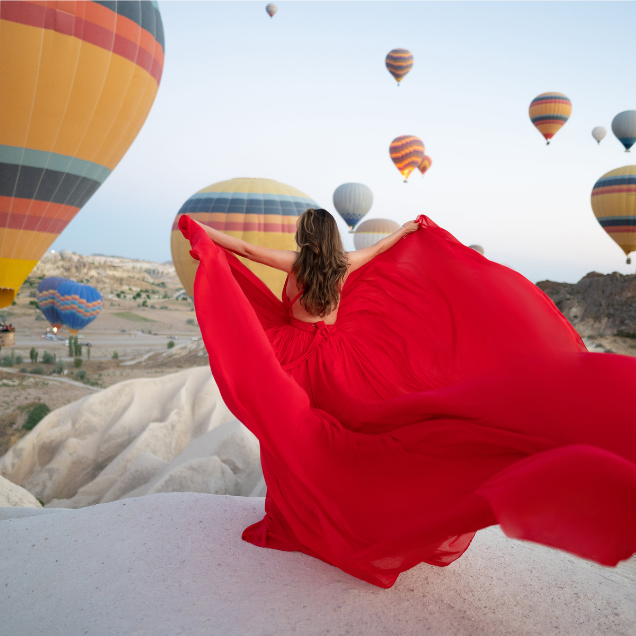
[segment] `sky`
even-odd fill
[[[488,258],[514,268],[534,282],[547,279],[574,283],[590,271],[633,273],[622,252],[594,219],[589,195],[596,180],[612,169],[636,163],[610,131],[612,118],[619,112],[636,108],[634,35],[627,26],[636,21],[636,2],[278,2],[278,12],[272,20],[265,11],[266,2],[194,2],[160,1],[166,41],[166,59],[159,93],[143,128],[121,163],[51,247],[87,254],[99,253],[165,262],[170,260],[170,232],[175,215],[191,194],[213,183],[236,177],[266,177],[294,186],[334,213],[332,195],[338,184],[362,182],[372,189],[375,203],[366,218],[389,218],[402,223],[424,213],[466,244],[483,244]],[[572,116],[548,146],[528,118],[528,105],[536,95],[550,91],[564,92],[573,102]],[[389,158],[389,145],[396,136],[419,135],[434,163],[424,178],[416,171],[406,185]],[[407,48],[414,54],[414,66],[398,88],[385,66],[385,56],[392,48]],[[593,126],[606,126],[609,135],[598,146],[590,134]],[[352,238],[341,221],[345,248],[353,249]]]

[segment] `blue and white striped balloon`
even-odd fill
[[[365,185],[358,183],[346,183],[341,185],[334,191],[333,198],[334,206],[338,212],[350,228],[353,228],[370,210],[373,204],[373,195],[371,190]]]

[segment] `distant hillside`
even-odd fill
[[[60,276],[95,286],[104,295],[123,293],[129,294],[144,291],[173,295],[182,288],[172,263],[158,263],[111,256],[97,255],[85,256],[65,251],[61,253],[47,253],[41,260],[29,276],[29,281],[36,284],[43,276]]]
[[[626,338],[636,338],[636,275],[624,275],[616,272],[606,275],[595,272],[591,272],[575,284],[541,281],[536,285],[551,298],[558,308],[583,337],[600,336],[616,336]]]

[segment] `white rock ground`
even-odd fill
[[[0,475],[25,488],[49,507],[77,508],[129,497],[164,492],[185,491],[248,496],[264,494],[265,487],[260,466],[259,444],[256,438],[234,418],[224,404],[208,367],[197,367],[159,378],[131,380],[117,384],[52,412],[0,459]]]
[[[16,485],[12,482],[0,476],[0,508],[7,507],[20,507],[41,508],[41,505],[33,495],[26,490]]]
[[[260,549],[241,541],[241,530],[263,516],[263,499],[186,493],[152,495],[88,507],[81,510],[6,508],[0,510],[0,631],[8,636],[66,636],[86,633],[91,636],[260,635],[439,635],[468,636],[569,634],[578,636],[633,635],[636,630],[636,582],[629,570],[606,569],[554,550],[505,538],[496,528],[480,532],[465,555],[446,569],[421,565],[402,575],[391,590],[383,590],[360,581],[328,565],[304,555]]]

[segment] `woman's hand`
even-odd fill
[[[410,234],[416,231],[420,228],[420,224],[416,221],[410,221],[405,223],[402,227],[406,230],[406,234]]]

